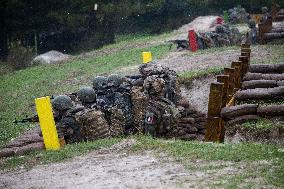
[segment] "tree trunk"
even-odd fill
[[[226,125],[227,126],[232,126],[237,124],[241,124],[249,121],[255,121],[259,119],[260,118],[256,115],[243,115],[245,116],[241,116],[227,122]]]
[[[281,87],[269,88],[261,89],[263,88],[253,89],[249,89],[236,92],[235,96],[236,100],[242,101],[247,100],[257,100],[262,99],[260,100],[269,99],[283,99],[284,97],[284,88],[282,85]]]
[[[250,65],[249,72],[254,73],[280,73],[280,74],[284,73],[284,63],[279,63],[281,64],[256,64]]]
[[[248,89],[263,88],[271,88],[276,87],[278,86],[276,81],[274,80],[251,80],[249,81],[244,81],[242,84],[242,89]]]
[[[257,110],[257,114],[261,116],[284,116],[284,105],[269,105],[267,106],[260,106]]]
[[[5,27],[6,27],[2,21],[0,21],[0,29],[1,27],[0,32],[0,59],[5,60],[7,58],[8,54],[8,37],[7,32]]]
[[[280,80],[284,80],[284,73],[280,74],[266,74],[256,73],[252,73],[248,72],[245,76],[243,80],[245,81],[256,80],[274,80],[278,81]]]
[[[221,117],[226,120],[231,120],[241,116],[248,115],[256,115],[257,113],[257,109],[258,105],[254,104],[244,104],[242,105],[233,106],[229,107],[226,107],[221,110]]]

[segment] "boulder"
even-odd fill
[[[64,54],[60,52],[52,50],[52,51],[47,52],[43,54],[36,56],[32,61],[33,66],[35,64],[52,64],[66,61],[71,58],[71,55]]]

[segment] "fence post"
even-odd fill
[[[234,61],[233,63],[232,61],[231,67],[235,69],[235,75],[234,73],[235,77],[235,88],[239,89],[240,88],[241,88],[242,79],[241,78],[241,70],[242,62],[240,61]]]
[[[206,127],[205,138],[206,141],[221,142],[222,142],[222,138],[224,138],[222,133],[224,133],[224,125],[221,118],[220,117],[220,113],[222,108],[222,104],[223,90],[224,84],[222,83],[211,83],[210,90],[209,98],[208,111]]]
[[[241,74],[241,78],[242,80],[244,76],[247,72],[249,67],[249,58],[246,56],[240,56],[239,59],[239,61],[243,62],[242,63]]]
[[[242,44],[241,43],[241,48],[250,48],[250,44],[244,44],[246,43]]]
[[[222,104],[222,108],[225,107],[228,99],[228,95],[229,79],[229,75],[218,75],[217,78],[217,82],[225,84],[224,85],[223,89]]]
[[[228,96],[231,97],[233,95],[235,86],[235,75],[234,77],[235,73],[235,69],[233,68],[224,68],[224,75],[229,75],[228,90]]]

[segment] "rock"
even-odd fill
[[[71,55],[64,54],[60,52],[52,50],[52,51],[47,52],[43,54],[36,56],[32,61],[33,66],[35,64],[52,64],[62,62],[67,60],[71,58]]]

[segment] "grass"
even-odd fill
[[[247,128],[253,128],[259,130],[264,130],[277,129],[279,128],[284,129],[284,122],[282,121],[277,120],[273,120],[262,118],[261,118],[256,121],[250,121],[243,124],[242,125]]]
[[[30,106],[36,97],[47,96],[45,95],[68,93],[78,90],[81,86],[91,85],[91,79],[96,75],[105,74],[123,67],[141,63],[141,52],[146,51],[151,51],[156,59],[163,58],[169,51],[168,46],[156,44],[145,47],[134,46],[127,49],[123,48],[129,43],[142,44],[154,40],[159,40],[163,37],[172,34],[164,34],[161,36],[155,36],[153,37],[145,35],[136,37],[118,37],[118,43],[103,48],[97,51],[102,51],[116,48],[121,50],[106,55],[102,54],[98,56],[85,59],[77,59],[65,64],[47,65],[36,66],[23,70],[8,73],[6,72],[1,72],[0,81],[1,92],[0,95],[0,146],[18,135],[26,129],[33,127],[33,124],[28,124],[17,126],[12,123],[15,118],[20,118],[27,114],[31,115],[33,112]],[[248,164],[263,160],[272,162],[272,166],[261,165],[258,167],[252,166],[245,169],[243,173],[222,179],[228,179],[231,183],[228,187],[234,188],[248,178],[252,178],[258,176],[264,177],[266,181],[280,187],[284,187],[284,182],[282,178],[284,177],[284,156],[283,151],[279,150],[279,147],[274,145],[247,143],[233,144],[218,144],[194,142],[156,140],[149,137],[141,136],[136,136],[137,144],[132,147],[132,152],[139,152],[147,150],[152,150],[158,152],[164,152],[170,155],[183,164],[189,169],[195,169],[194,161],[200,159],[206,161],[219,161],[234,162],[236,166],[239,162]],[[98,141],[68,145],[58,151],[41,151],[33,152],[27,155],[0,160],[0,164],[1,168],[12,168],[16,166],[21,166],[30,167],[37,164],[44,164],[54,162],[59,162],[80,155],[84,154],[92,150],[107,147],[120,141],[122,139],[103,139]],[[262,63],[275,63],[284,60],[283,50],[284,45],[267,45],[271,56],[264,58]],[[223,68],[218,67],[202,70],[193,70],[178,74],[182,78],[196,78],[220,73]],[[238,47],[226,47],[226,48],[202,50],[197,53],[203,54],[219,52],[229,50],[236,50]],[[205,170],[223,168],[218,166],[206,166],[202,168]],[[7,70],[7,67],[1,65],[0,70]],[[228,182],[224,182],[226,186]]]
[[[26,114],[30,115],[33,113],[31,109],[30,105],[34,103],[34,99],[38,97],[55,94],[61,94],[73,92],[77,90],[81,87],[91,85],[92,78],[97,75],[110,73],[111,71],[119,69],[123,67],[142,63],[141,54],[144,51],[152,51],[154,59],[159,59],[168,53],[169,49],[167,45],[151,45],[147,48],[135,48],[124,50],[114,53],[81,60],[76,60],[64,64],[44,65],[36,66],[2,75],[0,77],[1,92],[0,97],[1,104],[0,105],[0,146],[4,144],[11,139],[17,136],[24,130],[34,126],[28,124],[17,126],[12,123],[15,118],[23,118]],[[120,44],[115,44],[123,46],[124,42]]]
[[[284,152],[278,146],[265,144],[249,143],[227,144],[206,143],[182,141],[178,140],[174,141],[157,140],[146,136],[140,136],[136,139],[139,140],[133,148],[134,151],[145,151],[149,150],[158,152],[167,153],[183,164],[187,169],[195,171],[198,170],[207,171],[214,170],[219,171],[222,167],[218,166],[218,162],[222,161],[232,163],[231,166],[236,167],[242,165],[247,165],[245,168],[241,169],[239,174],[234,174],[229,178],[235,182],[233,183],[226,182],[227,178],[223,176],[217,179],[224,182],[223,187],[234,188],[238,186],[247,179],[258,177],[263,177],[267,183],[280,187],[284,187],[284,180],[282,179],[284,175]],[[204,165],[195,165],[196,160],[204,160]],[[271,165],[263,164],[257,162],[266,161],[271,163]],[[206,162],[211,162],[210,166],[206,166]],[[215,161],[217,165],[213,165]],[[254,162],[256,166],[253,166]]]
[[[210,187],[216,187],[235,188],[243,184],[255,186],[255,184],[247,181],[248,179],[257,178],[262,178],[264,182],[274,186],[283,187],[284,183],[283,179],[284,173],[284,151],[279,146],[266,144],[249,143],[227,144],[206,143],[195,141],[170,140],[156,139],[148,136],[137,135],[129,137],[137,142],[133,146],[123,149],[123,152],[138,154],[148,151],[155,152],[159,159],[159,154],[167,154],[167,158],[172,157],[175,161],[180,163],[191,172],[200,172],[207,173],[212,172],[212,176],[217,183],[206,183]],[[48,164],[54,162],[61,162],[64,160],[73,158],[73,157],[87,153],[92,150],[107,148],[121,141],[121,138],[113,138],[109,139],[102,139],[92,142],[80,143],[72,145],[67,145],[58,151],[36,151],[23,156],[13,157],[0,160],[0,166],[4,169],[11,169],[19,167],[29,168],[39,164]],[[232,168],[239,170],[232,174],[227,175],[220,171]],[[167,162],[170,161],[167,159],[160,159]]]

